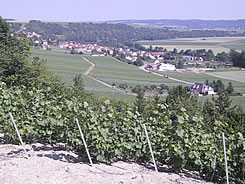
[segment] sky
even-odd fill
[[[105,21],[109,20],[142,19],[193,19],[216,20],[224,20],[245,19],[245,13],[244,9],[245,5],[245,0],[1,0],[0,7],[0,15],[4,18],[10,18],[20,20],[43,20],[66,21]]]

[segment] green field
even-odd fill
[[[172,50],[175,48],[179,51],[183,49],[184,50],[190,49],[194,50],[201,49],[211,49],[215,52],[213,53],[224,52],[229,52],[230,49],[235,49],[241,51],[241,50],[245,50],[245,37],[208,37],[204,38],[185,38],[173,39],[165,40],[145,41],[141,41],[137,42],[139,43],[147,48],[151,45],[154,47],[163,47],[169,49],[167,50]]]
[[[135,66],[126,64],[111,57],[107,57],[101,56],[97,57],[91,56],[84,56],[90,61],[96,64],[90,75],[100,80],[109,84],[115,83],[117,85],[124,83],[128,84],[128,86],[133,86],[140,85],[142,86],[158,85],[162,83],[167,84],[170,88],[177,85],[187,85],[163,77],[157,76],[151,73],[147,73],[139,69]],[[59,50],[46,51],[38,49],[32,49],[32,56],[38,56],[42,59],[47,59],[47,66],[48,70],[61,77],[64,82],[68,85],[72,85],[72,81],[76,74],[83,74],[91,65],[84,60],[80,55],[74,55],[66,54],[65,51]],[[195,83],[196,82],[205,82],[206,80],[210,81],[221,79],[226,86],[231,81],[236,92],[245,93],[245,71],[217,72],[202,73],[169,71],[159,73],[179,79]],[[113,99],[119,99],[128,102],[133,102],[136,97],[125,93],[121,93],[112,88],[110,88],[94,80],[88,76],[83,76],[86,91],[95,93],[96,95]],[[245,107],[245,97],[232,97],[233,103],[235,105],[241,105]],[[202,101],[211,97],[201,97]]]
[[[91,65],[85,61],[84,61],[80,55],[75,55],[67,54],[63,51],[62,50],[52,51],[46,51],[38,49],[32,49],[32,56],[38,56],[42,59],[48,60],[47,61],[47,66],[48,70],[61,78],[68,86],[72,85],[73,78],[74,78],[76,74],[83,74]],[[104,94],[106,97],[108,93],[117,93],[117,91],[108,87],[105,86],[95,81],[87,76],[83,76],[84,83],[85,87],[85,90],[99,94]]]
[[[165,71],[163,72],[158,72],[168,76],[186,81],[196,83],[204,83],[207,79],[210,83],[211,82],[215,80],[220,80],[227,86],[229,82],[232,82],[233,87],[236,92],[245,93],[245,71],[241,71],[221,72],[214,72],[198,73],[187,71],[180,72],[174,71]]]
[[[233,79],[231,80],[245,83],[245,71],[228,71],[226,72],[212,72],[206,73],[209,75],[220,78],[225,79],[229,79],[227,80]]]
[[[37,56],[41,59],[47,60],[47,67],[49,71],[54,73],[56,75],[60,76],[68,85],[72,85],[72,81],[76,74],[83,73],[88,69],[90,65],[81,58],[81,56],[77,55],[66,54],[63,50],[63,52],[57,51],[49,51],[38,49],[32,49],[32,57]]]
[[[158,85],[162,83],[164,83],[171,87],[171,86],[175,86],[180,84],[182,84],[175,81],[169,80],[169,79],[154,75],[150,73],[147,73],[139,69],[138,67],[124,63],[115,59],[111,57],[99,57],[87,56],[85,57],[96,65],[95,69],[92,71],[91,76],[92,76],[105,82],[111,84],[115,83],[117,85],[124,83],[128,84],[130,86],[134,86],[139,85],[143,86],[148,85],[148,86],[153,85]]]

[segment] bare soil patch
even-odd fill
[[[86,183],[101,184],[132,184],[130,183],[139,184],[145,183],[148,184],[161,184],[165,183],[185,184],[189,183],[198,184],[204,184],[209,183],[202,180],[197,176],[192,174],[177,174],[168,172],[167,167],[160,167],[160,172],[156,173],[152,165],[140,165],[136,163],[119,161],[111,165],[99,164],[100,163],[95,164],[91,167],[88,163],[88,159],[86,157],[82,158],[70,151],[67,151],[64,144],[52,145],[45,145],[38,143],[25,146],[30,157],[27,157],[21,146],[17,145],[6,144],[2,134],[0,136],[0,183],[5,184],[44,184],[42,183],[49,184],[81,184]]]

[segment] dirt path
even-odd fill
[[[160,74],[156,72],[152,71],[150,72],[153,74],[161,77],[165,77],[169,79],[172,80],[182,83],[188,84],[189,85],[193,85],[194,83],[182,80],[178,79],[168,76],[166,77],[166,75]],[[145,69],[146,65],[146,64],[140,67],[139,68],[144,71],[149,73],[149,71]]]
[[[95,64],[90,61],[86,58],[84,57],[82,57],[84,60],[90,64],[91,64],[91,65],[85,73],[84,71],[84,75],[87,76],[88,76],[90,72],[94,69],[95,65]]]
[[[125,93],[125,92],[117,88],[115,88],[109,84],[105,82],[95,78],[96,77],[94,77],[90,75],[89,75],[92,70],[93,70],[96,65],[92,62],[87,59],[88,58],[82,57],[84,60],[90,64],[91,64],[91,65],[85,73],[84,71],[84,75],[89,77],[90,78],[103,85],[113,89],[119,92],[124,93]],[[127,94],[132,95],[132,94],[127,93]]]

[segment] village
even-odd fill
[[[55,46],[59,48],[68,50],[72,54],[88,54],[95,57],[98,56],[111,56],[129,64],[133,64],[139,67],[145,71],[151,73],[154,71],[158,72],[167,71],[183,71],[183,70],[195,72],[202,72],[208,70],[212,70],[212,68],[206,68],[188,67],[184,69],[179,67],[176,62],[171,61],[170,62],[164,58],[166,52],[151,52],[133,49],[131,48],[117,48],[104,46],[96,44],[83,44],[73,41],[62,41],[47,39],[40,39],[43,37],[34,32],[30,33],[28,32],[27,36],[32,42],[35,47],[40,47],[44,50],[48,50]],[[199,83],[193,83],[189,88],[190,93],[194,94],[198,94],[199,96],[208,95],[212,95],[216,94],[213,87],[205,84]],[[183,61],[188,64],[194,64],[194,65],[202,63],[203,61],[202,57],[196,57],[187,55],[183,55],[178,58],[174,58],[175,61],[178,59],[183,62]],[[160,92],[160,94],[167,93],[169,88],[164,84],[160,84],[157,88]],[[170,78],[166,74],[161,76],[163,77]],[[175,79],[171,77],[172,80],[177,80]]]

